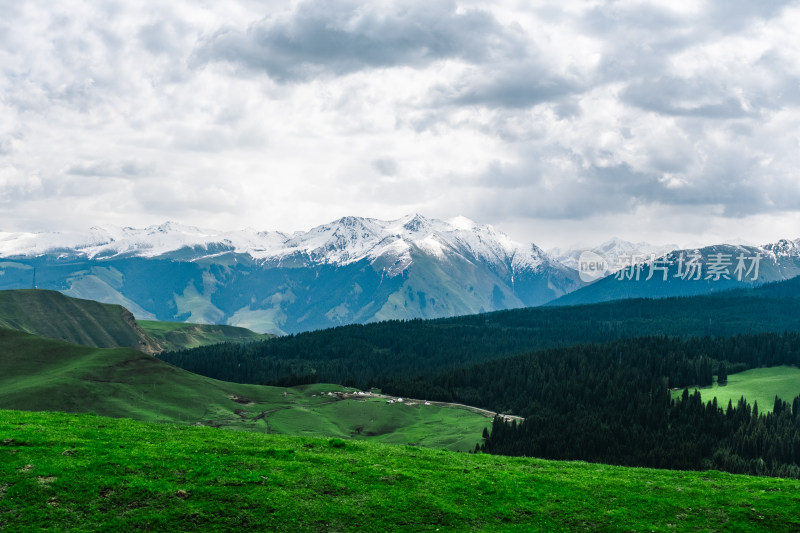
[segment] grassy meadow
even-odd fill
[[[16,331],[0,329],[0,408],[25,410],[91,413],[113,417],[125,417],[143,421],[207,425],[260,432],[362,439],[445,448],[460,451],[471,451],[480,439],[483,429],[491,425],[491,419],[464,409],[419,403],[389,404],[382,398],[332,394],[336,392],[354,391],[337,385],[319,384],[287,388],[229,383],[186,372],[141,352],[127,348],[99,349],[41,338]]]
[[[228,431],[215,428],[155,424],[74,414],[0,411],[0,529],[67,531],[112,530],[206,531],[241,530],[286,531],[607,531],[797,531],[800,527],[797,509],[800,493],[800,481],[730,475],[717,472],[682,472],[482,455],[328,438],[299,437]]]
[[[206,345],[227,342],[246,342],[271,338],[272,335],[256,333],[248,329],[232,326],[183,323],[141,320],[137,320],[138,324],[147,335],[154,340],[165,350],[176,350],[196,347]]]
[[[776,395],[785,401],[790,402],[800,394],[800,369],[788,366],[777,366],[779,367],[761,368],[753,369],[729,375],[727,385],[720,386],[715,382],[712,387],[698,389],[704,402],[709,402],[716,396],[718,405],[725,409],[730,399],[735,405],[742,396],[751,404],[757,401],[760,412],[772,412],[774,401]],[[673,391],[673,395],[680,395],[682,391]]]

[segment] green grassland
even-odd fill
[[[57,291],[37,290],[0,290],[0,327],[22,331],[43,337],[89,346],[105,348],[116,347],[129,347],[152,353],[161,350],[138,326],[132,314],[120,305],[102,304],[98,302],[67,297]]]
[[[712,472],[683,472],[471,454],[375,443],[226,431],[215,428],[161,425],[86,415],[0,411],[0,529],[21,530],[82,531],[92,530],[233,531],[666,531],[780,532],[800,530],[797,508],[800,497],[800,481],[749,477]]]
[[[246,342],[266,339],[273,336],[259,334],[244,328],[231,326],[150,321],[136,321],[131,313],[120,305],[103,304],[95,301],[68,297],[55,290],[0,290],[0,328],[14,329],[39,336],[87,346],[104,348],[121,347],[133,348],[149,353],[154,353],[166,350],[178,350],[225,342]]]
[[[227,383],[186,372],[141,352],[129,348],[102,349],[86,347],[37,337],[17,331],[0,329],[0,408],[39,411],[59,411],[131,418],[144,421],[195,424],[265,432],[361,439],[446,448],[454,450],[472,450],[491,419],[468,410],[430,405],[388,404],[385,399],[327,393],[350,391],[340,386],[319,384],[290,388],[285,388]]]
[[[712,387],[698,389],[704,402],[709,402],[716,396],[718,405],[725,408],[730,400],[735,405],[740,398],[744,397],[750,405],[756,401],[760,412],[772,412],[774,401],[776,395],[783,400],[791,403],[796,396],[800,395],[800,369],[788,366],[779,366],[777,367],[753,369],[729,375],[727,384],[721,387],[715,382]],[[680,396],[681,391],[673,391],[673,396]]]
[[[245,342],[268,339],[274,336],[267,334],[259,334],[245,328],[223,325],[213,325],[169,322],[138,320],[137,322],[149,337],[155,340],[163,350],[176,350],[196,347],[206,345],[227,342]]]

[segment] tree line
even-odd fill
[[[800,321],[796,316],[798,300],[794,298],[762,298],[746,297],[735,291],[727,296],[709,296],[655,300],[640,299],[566,308],[532,308],[436,320],[390,321],[364,325],[352,325],[286,336],[248,344],[224,344],[159,354],[161,359],[192,372],[228,381],[256,384],[289,385],[320,381],[367,388],[379,385],[387,379],[431,375],[475,364],[540,350],[583,344],[601,344],[617,340],[658,335],[682,338],[697,336],[725,337],[745,333],[800,331]]]

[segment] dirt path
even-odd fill
[[[402,398],[402,402],[397,402],[412,405],[417,405],[419,404],[462,409],[490,418],[494,418],[498,413],[472,406],[457,403],[433,401],[408,398]],[[344,392],[346,393],[333,393],[345,399],[363,399],[371,397],[397,401],[401,397],[372,393],[364,393],[364,396],[357,393]],[[518,416],[499,414],[507,422],[514,420],[520,422],[524,419]]]

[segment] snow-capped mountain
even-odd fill
[[[157,257],[180,251],[192,250],[194,260],[226,253],[246,254],[253,258],[277,264],[301,256],[313,264],[345,265],[366,259],[374,260],[387,255],[393,255],[397,261],[390,275],[397,275],[411,263],[411,248],[417,248],[432,256],[443,257],[453,253],[515,268],[534,268],[542,262],[544,254],[536,245],[520,245],[488,225],[479,225],[463,216],[447,221],[429,219],[418,214],[391,221],[354,217],[345,217],[331,223],[315,227],[308,231],[289,234],[277,231],[260,232],[248,229],[234,232],[219,232],[170,222],[142,229],[107,227],[95,227],[84,233],[0,233],[0,257],[55,255],[66,257],[82,256],[91,259],[107,259],[125,257]]]
[[[613,273],[626,266],[631,264],[645,261],[654,257],[659,257],[671,251],[679,249],[678,245],[674,244],[656,245],[644,242],[633,243],[615,237],[597,246],[581,248],[572,248],[568,249],[554,248],[548,250],[548,254],[554,259],[569,268],[578,270],[578,261],[581,254],[585,251],[592,251],[605,259],[609,267],[608,273]]]
[[[800,257],[800,239],[794,240],[781,239],[777,243],[768,244],[762,247],[763,250],[766,255],[776,260],[782,258],[787,258]]]
[[[69,295],[125,305],[139,317],[234,324],[276,333],[292,332],[347,323],[396,318],[438,317],[542,304],[582,286],[576,272],[551,259],[534,244],[521,245],[495,229],[461,217],[444,221],[413,215],[390,221],[348,216],[305,232],[213,231],[170,222],[142,229],[109,227],[93,228],[84,233],[0,233],[0,257],[8,258],[0,269],[0,289],[30,286],[33,266],[37,270],[37,286],[58,289]]]
[[[769,282],[786,280],[800,275],[800,240],[783,240],[774,243],[758,246],[723,244],[694,249],[674,250],[660,255],[656,253],[646,260],[632,266],[630,262],[614,273],[581,289],[552,301],[551,305],[574,305],[630,298],[654,298],[715,293],[737,288],[749,287]]]

